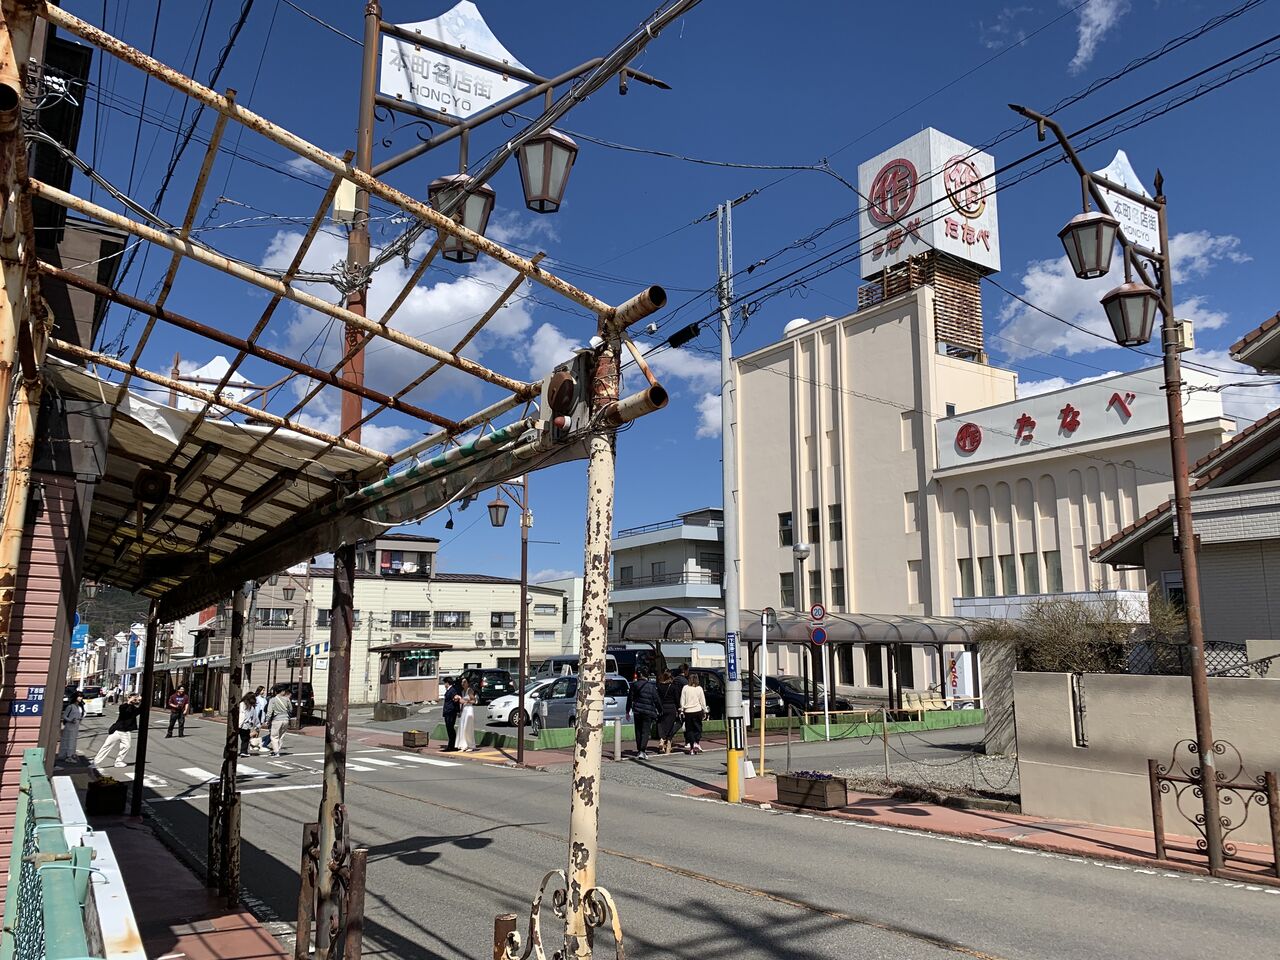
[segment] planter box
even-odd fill
[[[430,738],[430,734],[425,731],[410,730],[403,732],[403,746],[407,748],[425,748],[429,746]]]
[[[777,779],[777,801],[782,804],[810,809],[829,810],[841,808],[848,804],[848,793],[847,782],[844,778],[834,777],[830,779],[816,780],[792,776],[788,774],[778,774]]]
[[[86,788],[84,811],[87,816],[124,815],[128,789],[128,783],[118,781],[108,784],[97,781],[90,781]]]

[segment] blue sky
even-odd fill
[[[608,86],[568,116],[564,128],[616,143],[739,165],[812,165],[823,159],[852,181],[860,164],[927,125],[979,145],[1015,123],[1008,101],[1046,108],[1243,1],[1109,0],[917,5],[907,17],[901,4],[704,2],[653,42],[635,65],[673,85],[668,93],[633,83],[626,98]],[[834,265],[831,253],[856,239],[856,220],[801,241],[856,208],[857,196],[821,172],[734,168],[618,150],[583,141],[562,212],[545,218],[524,211],[514,163],[495,178],[499,204],[489,233],[525,253],[546,251],[551,269],[607,301],[618,302],[652,282],[671,294],[661,336],[710,313],[715,271],[715,224],[699,221],[722,200],[761,190],[735,212],[736,266],[771,259],[736,285],[742,294],[812,262],[814,270]],[[1165,172],[1181,314],[1196,320],[1199,361],[1233,371],[1225,346],[1279,309],[1269,278],[1277,250],[1273,163],[1280,134],[1270,118],[1280,67],[1268,66],[1093,148],[1085,158],[1097,170],[1122,146],[1149,188],[1156,165]],[[236,88],[241,102],[334,153],[353,144],[359,65],[358,46],[299,14],[298,6],[349,34],[360,36],[362,4],[335,0],[257,0],[217,86]],[[719,440],[714,427],[718,337],[711,325],[688,348],[653,355],[673,404],[619,435],[618,527],[654,521],[720,500]],[[293,251],[321,195],[317,170],[232,125],[199,214],[203,240],[247,261],[281,267]],[[1078,183],[1061,163],[1000,194],[1003,270],[995,279],[1047,309],[1101,331],[1104,281],[1080,282],[1066,275],[1056,232],[1078,208]],[[184,103],[153,81],[141,125],[142,77],[108,58],[94,72],[78,153],[149,206],[169,160]],[[609,50],[652,8],[633,2],[477,3],[496,34],[529,68],[549,76]],[[1014,368],[1032,391],[1153,363],[1031,311],[988,285],[984,305],[993,362]],[[1280,32],[1280,3],[1266,2],[1087,97],[1058,115],[1074,130]],[[481,361],[513,376],[539,375],[592,333],[591,319],[541,290],[527,289],[471,348]],[[432,271],[401,313],[405,328],[441,344],[454,339],[510,279],[509,272],[485,263]],[[530,568],[536,572],[580,569],[586,469],[571,463],[533,476],[534,540]],[[754,310],[734,349],[743,353],[777,339],[787,320],[849,312],[860,278],[855,260],[774,296],[747,298]],[[201,46],[204,3],[163,4],[156,31],[155,54],[206,81],[242,4],[217,0]],[[493,531],[478,504],[446,531],[442,514],[419,530],[442,537],[442,567],[513,575],[518,569],[518,527]],[[241,334],[254,324],[267,296],[197,266],[183,266],[169,306]],[[263,341],[312,360],[335,360],[340,336],[320,319],[284,306]],[[109,3],[107,28],[145,51],[157,20],[154,2]],[[454,416],[482,407],[490,397],[456,378],[438,377],[417,399]],[[431,178],[456,170],[456,150],[446,145],[392,173],[390,182],[420,197]],[[210,348],[158,326],[143,365],[167,371],[176,350],[191,368],[212,359]],[[369,352],[368,381],[391,392],[422,368],[395,347]],[[204,147],[195,141],[183,157],[159,212],[180,221]],[[1238,417],[1255,419],[1280,401],[1274,387],[1228,391],[1227,406]],[[143,297],[154,290],[168,260],[154,253],[134,264],[124,288]],[[132,350],[144,323],[113,307],[104,329],[103,342]],[[438,16],[451,2],[386,0],[384,18],[406,23]],[[391,415],[365,439],[393,450],[418,434],[415,424]],[[314,245],[307,268],[326,273],[343,255],[344,241],[335,226]],[[381,122],[379,159],[413,144],[419,129]],[[372,313],[409,274],[395,262],[375,278]],[[1019,158],[1037,146],[1029,129],[994,148],[998,164]],[[474,134],[473,158],[500,145],[508,130],[499,121]],[[374,243],[386,243],[404,226],[375,208]],[[69,11],[101,24],[102,3],[71,1]],[[270,408],[284,413],[296,398],[293,383],[275,395]],[[312,423],[333,426],[337,406],[311,408]],[[249,362],[245,375],[270,383],[279,371]],[[1231,64],[1250,68],[1275,42]],[[206,113],[197,130],[206,138],[214,119]],[[334,299],[333,288],[317,283],[312,291]]]

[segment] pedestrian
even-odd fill
[[[276,690],[266,708],[266,720],[269,727],[269,736],[270,752],[272,756],[280,756],[286,730],[292,710],[289,686],[280,686]]]
[[[638,677],[632,684],[628,699],[628,710],[633,716],[634,733],[636,744],[636,759],[648,759],[647,746],[652,733],[652,729],[661,711],[657,685],[641,671]]]
[[[703,723],[708,707],[698,674],[690,673],[687,685],[682,689],[680,707],[683,715],[686,744],[686,753],[695,754],[704,752],[700,742],[702,735]]]
[[[239,756],[248,756],[251,736],[256,724],[257,704],[255,695],[251,692],[244,695],[239,704],[237,733],[239,740]]]
[[[442,752],[456,752],[457,724],[461,708],[461,687],[458,678],[448,678],[446,690],[443,699],[443,719],[448,735],[448,741]]]
[[[660,706],[658,729],[661,753],[668,754],[672,752],[674,733],[678,722],[681,687],[668,670],[663,670],[657,683]]]
[[[75,756],[80,723],[85,714],[85,703],[82,691],[76,691],[73,698],[64,708],[62,715],[61,737],[58,758],[65,760],[72,760]]]
[[[463,678],[461,682],[461,693],[459,702],[461,710],[458,734],[460,741],[460,748],[462,752],[476,751],[475,732],[475,720],[474,716],[477,699],[475,691],[467,678]]]
[[[109,728],[107,737],[95,756],[93,766],[98,769],[105,765],[113,748],[117,750],[116,767],[126,766],[125,758],[131,746],[133,732],[137,730],[138,717],[141,712],[141,696],[134,694],[129,696],[120,705],[117,719]]]
[[[266,709],[268,701],[265,692],[265,686],[259,686],[254,693],[255,706],[254,715],[254,727],[251,734],[250,751],[254,754],[260,754],[263,747],[269,744],[270,738],[266,723]]]
[[[166,738],[172,738],[175,724],[178,728],[178,734],[180,738],[185,736],[185,718],[190,710],[190,702],[184,685],[179,685],[171,694],[167,701],[167,707],[169,711],[169,723]]]

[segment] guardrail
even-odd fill
[[[23,755],[9,878],[0,943],[0,960],[88,960],[145,960],[145,954],[120,873],[107,836],[90,830],[70,779],[61,777],[50,779],[45,773],[45,757],[43,748],[28,748]]]
[[[674,528],[687,525],[717,528],[723,527],[723,520],[713,520],[701,521],[678,518],[671,520],[653,523],[624,529],[619,531],[614,535],[614,540],[629,536]]]
[[[616,578],[613,582],[613,589],[626,589],[641,588],[660,585],[685,584],[720,585],[724,575],[714,572],[674,572],[667,574],[658,574],[650,576],[635,576],[626,579]]]

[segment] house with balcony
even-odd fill
[[[719,508],[705,507],[681,514],[673,519],[619,530],[612,541],[611,638],[617,638],[629,618],[655,605],[675,607],[722,607],[724,562],[723,529],[723,511]]]

